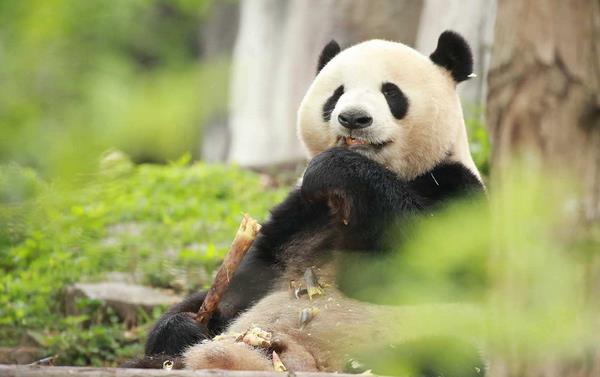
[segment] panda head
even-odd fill
[[[333,146],[344,146],[363,154],[384,165],[404,179],[410,180],[430,170],[438,164],[448,161],[460,162],[480,177],[470,154],[461,105],[456,90],[456,85],[472,76],[473,60],[469,46],[461,36],[451,31],[446,31],[440,36],[436,50],[428,57],[401,43],[379,40],[370,40],[341,51],[335,40],[326,45],[320,56],[317,75],[301,103],[298,114],[298,132],[305,147],[311,157]]]

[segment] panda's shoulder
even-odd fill
[[[410,182],[411,188],[434,203],[442,202],[451,199],[471,196],[479,194],[484,192],[484,185],[476,175],[468,168],[460,162],[445,162],[437,165],[432,169],[420,175]]]

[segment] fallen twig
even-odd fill
[[[49,356],[33,362],[27,365],[34,366],[55,366],[57,357],[56,355],[52,356]]]

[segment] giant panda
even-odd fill
[[[204,299],[204,292],[191,296],[161,317],[150,333],[145,350],[146,358],[129,366],[160,366],[164,360],[174,360],[177,367],[258,370],[274,370],[270,351],[251,346],[228,334],[240,334],[257,327],[272,334],[282,363],[290,370],[340,372],[353,346],[358,343],[368,348],[392,342],[385,328],[400,315],[395,307],[377,305],[351,298],[337,283],[338,262],[346,253],[359,252],[378,256],[389,250],[386,234],[391,229],[402,232],[402,224],[415,216],[433,213],[451,200],[484,192],[484,186],[470,153],[460,101],[456,90],[457,84],[472,77],[473,59],[468,43],[456,32],[446,31],[440,35],[436,49],[428,58],[405,44],[382,40],[370,40],[342,50],[335,40],[326,45],[319,58],[317,74],[300,105],[297,118],[298,134],[310,158],[302,179],[282,203],[274,208],[219,304],[219,309],[206,328],[199,326],[192,318]],[[327,286],[322,294],[311,299],[290,295],[290,281],[301,281],[308,268],[314,268],[321,284]],[[308,308],[317,315],[299,325],[299,318]]]

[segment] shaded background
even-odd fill
[[[302,1],[282,0],[214,1],[207,0],[139,1],[121,2],[117,7],[112,1],[44,1],[2,2],[1,9],[2,88],[0,102],[0,159],[32,167],[48,176],[90,172],[99,155],[111,147],[122,150],[136,162],[165,162],[189,152],[193,158],[216,162],[234,162],[243,166],[260,167],[301,162],[304,155],[295,133],[295,113],[302,97],[315,74],[316,59],[322,47],[334,37],[345,47],[373,37],[401,41],[429,54],[434,50],[439,34],[447,27],[462,32],[471,43],[477,57],[477,79],[462,85],[461,89],[469,119],[478,120],[485,96],[485,76],[490,54],[494,12],[493,1],[448,2],[387,0],[361,1],[344,0]]]

